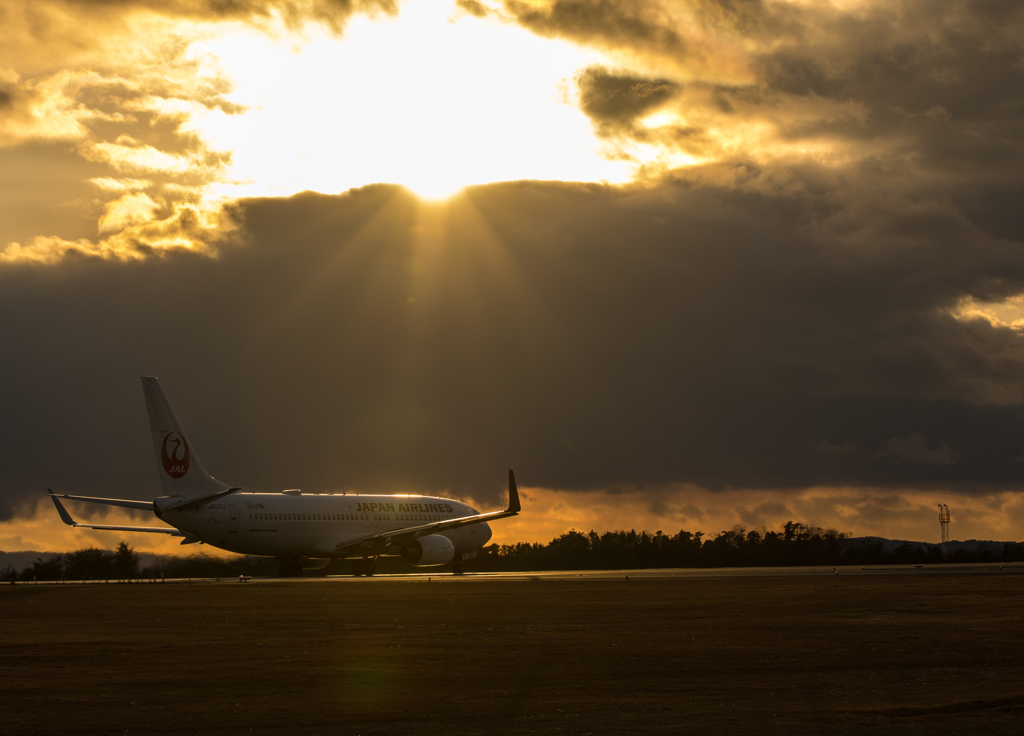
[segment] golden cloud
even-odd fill
[[[237,227],[229,212],[218,206],[206,208],[182,201],[159,203],[140,193],[126,195],[108,204],[100,223],[101,230],[107,236],[95,241],[80,239],[72,241],[55,236],[38,236],[26,244],[12,242],[0,251],[0,264],[54,265],[70,255],[117,260],[135,260],[176,250],[185,250],[215,257],[218,248],[229,242]]]
[[[14,82],[6,83],[4,92],[7,103],[0,110],[0,147],[13,145],[32,140],[62,140],[71,141],[85,139],[89,133],[84,121],[97,117],[96,112],[84,108],[77,100],[77,93],[97,76],[93,73],[64,70],[47,77],[23,81],[12,71],[6,77]]]
[[[396,7],[389,0],[337,3],[326,0],[258,0],[214,5],[204,0],[134,1],[112,5],[81,0],[12,0],[0,6],[0,148],[12,148],[38,142],[67,142],[84,160],[101,165],[102,174],[90,177],[99,197],[89,208],[102,213],[96,227],[101,239],[94,241],[47,232],[20,242],[0,242],[0,263],[53,264],[71,252],[94,257],[124,259],[180,247],[213,254],[215,242],[224,242],[226,217],[219,211],[224,199],[212,193],[209,185],[223,180],[229,153],[212,150],[189,125],[190,119],[210,109],[231,116],[244,110],[224,97],[232,89],[212,57],[194,51],[196,42],[238,26],[256,27],[271,35],[299,31],[311,23],[339,34],[353,14],[393,13]],[[34,181],[46,177],[47,161],[41,159],[33,174]]]

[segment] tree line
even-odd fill
[[[671,537],[661,532],[612,531],[601,534],[570,530],[546,544],[525,543],[485,546],[474,569],[493,571],[744,567],[779,566],[919,564],[998,562],[1024,562],[1024,544],[1005,543],[1000,550],[960,548],[946,554],[939,545],[905,542],[894,547],[877,538],[852,539],[849,533],[788,521],[777,530],[751,529],[738,525],[709,539],[700,532],[681,531]]]
[[[887,550],[884,540],[870,538],[854,540],[844,532],[788,521],[776,531],[738,526],[705,540],[703,532],[679,531],[676,535],[631,531],[581,532],[573,529],[546,543],[493,544],[484,548],[468,566],[471,571],[517,571],[784,566],[921,564],[1024,561],[1024,544],[1006,543],[1001,549],[957,549],[946,555],[939,546],[907,542]],[[276,559],[252,556],[224,557],[202,554],[187,556],[150,556],[151,563],[141,567],[138,554],[123,540],[114,551],[91,548],[37,560],[18,572],[11,566],[0,572],[0,581],[107,580],[122,581],[138,579],[273,576],[279,574]],[[408,572],[411,567],[400,561],[384,558],[379,572]],[[342,574],[341,560],[321,572]]]
[[[50,557],[44,560],[42,556],[18,573],[11,565],[0,573],[0,579],[4,582],[26,581],[81,580],[129,580],[137,578],[139,573],[138,556],[126,542],[121,541],[115,551],[89,548]]]

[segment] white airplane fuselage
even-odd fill
[[[161,508],[166,497],[154,499],[154,511],[162,520],[210,545],[235,553],[284,557],[345,557],[338,549],[345,541],[364,535],[426,523],[476,515],[476,510],[458,501],[436,497],[350,494],[316,494],[288,491],[281,493],[234,493],[224,499],[186,510]],[[485,521],[435,533],[450,540],[458,555],[467,555],[478,550],[488,542],[493,532]]]

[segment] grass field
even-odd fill
[[[539,580],[341,581],[190,585],[1,586],[0,669],[3,734],[645,734],[705,732],[871,734],[1019,734],[1024,720],[1024,645],[1021,634],[1024,575],[924,575],[861,577]]]

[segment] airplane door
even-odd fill
[[[229,529],[229,533],[237,533],[239,528],[239,516],[238,507],[235,505],[229,505],[230,516]]]

